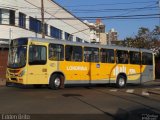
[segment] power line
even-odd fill
[[[140,19],[149,18],[147,19],[152,18],[159,18],[159,16],[160,14],[137,14],[139,15],[135,14],[137,15],[127,15],[123,16],[125,15],[121,16],[123,15],[119,16],[94,16],[82,17],[78,17],[83,20],[88,19],[98,19],[96,18],[103,19]],[[72,17],[60,18],[56,18],[52,17],[48,18],[45,17],[44,19],[55,20],[76,20],[77,18]],[[38,19],[43,19],[41,17],[39,18],[35,18]],[[4,19],[10,19],[8,18],[1,18]],[[19,19],[17,16],[16,19]],[[30,18],[25,18],[28,19]]]
[[[77,5],[73,6],[63,6],[68,8],[71,7],[83,7],[96,6],[107,6],[120,5],[134,4],[140,4],[149,3],[158,2],[156,1],[149,1],[147,2],[126,2],[116,3],[112,3],[104,4],[106,3],[102,4],[97,4],[83,5],[79,5],[75,6]]]
[[[106,9],[92,10],[73,10],[70,12],[77,13],[92,13],[105,12],[115,12],[128,11],[139,10],[143,11],[141,10],[157,10],[158,8],[154,6],[155,7],[150,7],[136,8],[128,8],[120,9],[122,8],[116,9]]]
[[[109,9],[75,9],[71,11],[82,11],[86,12],[91,11],[95,12],[96,11],[118,11],[131,10],[144,9],[157,8],[157,6],[152,6],[154,7],[145,7],[131,8],[123,8]]]

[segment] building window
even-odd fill
[[[9,10],[5,9],[0,9],[0,24],[9,24],[9,20],[10,14]]]
[[[41,30],[42,26],[41,28],[42,24],[41,26],[41,21],[38,20],[34,18],[30,17],[29,19],[30,23],[29,27],[30,25],[30,30],[31,30],[37,33],[41,33],[42,29]]]
[[[84,41],[84,43],[90,43],[88,41]]]
[[[76,37],[76,42],[81,42],[84,41],[80,38]]]
[[[45,23],[44,26],[45,31],[45,35],[48,35],[48,24]]]
[[[66,61],[72,61],[81,62],[82,60],[82,47],[80,46],[76,46],[66,45],[65,50],[65,57]]]
[[[73,41],[73,35],[69,34],[70,33],[65,32],[65,40],[72,41]]]
[[[50,27],[51,33],[50,32],[52,38],[53,37],[58,39],[62,39],[62,30],[59,29],[52,26]]]
[[[19,26],[23,28],[26,28],[26,15],[20,12],[19,15]]]
[[[99,49],[97,48],[88,47],[84,47],[84,61],[87,62],[99,62]]]
[[[52,44],[52,42],[49,46],[49,60],[56,61],[63,61],[64,59],[64,46],[59,44]]]
[[[110,49],[103,49],[102,47],[100,54],[101,52],[101,62],[104,63],[114,63],[114,50]]]
[[[15,11],[11,10],[10,11],[10,16],[9,14],[10,20],[9,18],[10,25],[15,25]]]

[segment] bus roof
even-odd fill
[[[76,42],[68,41],[60,39],[58,39],[52,38],[54,39],[46,38],[40,38],[32,37],[28,37],[29,40],[43,42],[50,43],[63,44],[72,45],[79,46],[94,47],[100,48],[115,49],[122,50],[131,51],[135,51],[140,52],[138,51],[153,53],[152,51],[147,49],[137,48],[125,47],[113,45],[104,45],[89,43],[84,43]]]

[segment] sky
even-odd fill
[[[91,22],[95,22],[95,19],[99,17],[102,18],[102,22],[106,25],[106,32],[107,32],[112,28],[114,28],[118,33],[118,39],[121,40],[125,39],[127,37],[133,37],[138,34],[137,33],[139,28],[142,27],[146,27],[150,29],[151,30],[153,30],[156,25],[160,27],[160,18],[152,18],[154,17],[158,17],[160,16],[155,14],[160,14],[160,8],[158,4],[158,0],[53,0],[69,11],[78,18],[83,19],[87,17],[91,18],[87,21]],[[133,17],[136,19],[131,19],[129,18]],[[127,18],[124,19],[125,15]],[[145,18],[141,19],[143,18],[141,17],[147,17]],[[124,17],[121,20],[120,18]],[[118,16],[119,19],[117,19]]]

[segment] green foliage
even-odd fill
[[[136,34],[134,37],[129,37],[124,39],[122,46],[128,47],[139,48],[143,48],[153,50],[157,56],[160,55],[160,26],[155,26],[155,27],[151,32],[148,28],[142,27],[141,26],[138,30],[137,36]]]

